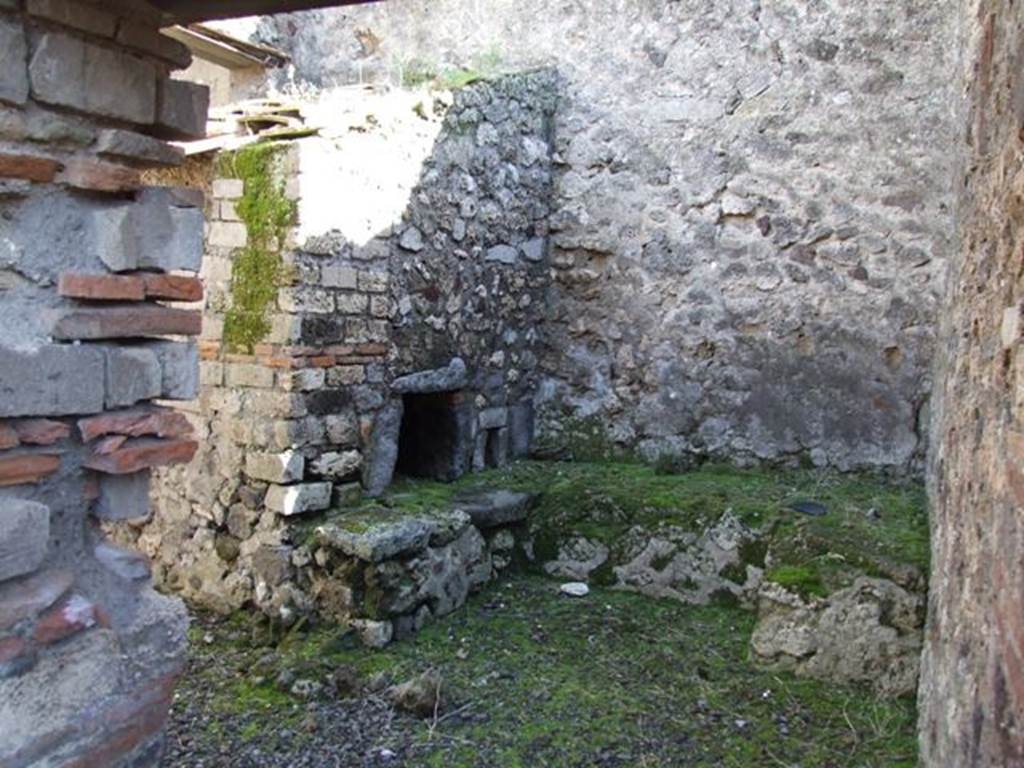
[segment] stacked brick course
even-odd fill
[[[165,304],[202,296],[198,274],[202,254],[203,200],[192,191],[142,188],[141,169],[180,163],[183,154],[162,139],[202,136],[206,117],[206,90],[171,78],[171,71],[189,65],[188,49],[159,34],[160,16],[144,3],[94,4],[69,0],[0,1],[0,549],[0,764],[5,765],[150,765],[155,762],[173,683],[181,667],[186,619],[180,604],[153,592],[146,558],[108,543],[98,530],[104,520],[145,518],[149,513],[147,487],[151,468],[191,459],[197,447],[188,420],[152,400],[192,399],[198,391],[198,350],[191,338],[201,331],[201,313]]]

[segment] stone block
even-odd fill
[[[335,303],[337,312],[341,314],[356,315],[360,315],[366,313],[368,308],[368,297],[364,294],[353,294],[340,294],[335,297]]]
[[[231,387],[270,388],[274,387],[274,369],[258,364],[236,363],[227,363],[225,367],[225,385]]]
[[[349,386],[361,384],[365,381],[366,377],[365,372],[365,367],[360,365],[354,365],[350,366],[339,366],[331,368],[327,374],[327,384],[333,387],[342,386]]]
[[[82,462],[83,467],[109,474],[132,474],[149,468],[187,462],[191,460],[199,445],[192,440],[176,439],[165,440],[144,438],[130,440],[121,447],[108,453],[93,453]]]
[[[411,555],[426,548],[431,536],[440,529],[438,520],[410,516],[383,520],[378,523],[367,520],[360,520],[364,525],[352,528],[331,523],[316,528],[317,541],[323,546],[337,549],[347,555],[372,563],[378,563],[398,557]]]
[[[465,388],[467,381],[467,371],[465,363],[461,358],[453,358],[447,367],[419,372],[396,378],[393,382],[391,388],[394,393],[427,393],[451,391]]]
[[[33,618],[53,605],[70,590],[73,583],[73,574],[64,570],[52,569],[14,580],[0,583],[0,631],[5,631],[27,619]]]
[[[382,293],[387,291],[390,279],[388,274],[384,272],[360,271],[358,274],[358,286],[359,290],[373,293]]]
[[[155,130],[164,136],[177,139],[197,139],[206,135],[206,124],[210,98],[209,87],[186,81],[169,79],[160,79],[157,92]]]
[[[106,352],[105,407],[109,409],[133,405],[138,402],[159,397],[161,393],[162,375],[159,359],[152,350],[144,347],[107,347]]]
[[[332,484],[328,481],[289,486],[273,485],[268,488],[265,500],[266,508],[285,516],[291,516],[313,511],[319,511],[329,508],[331,500]]]
[[[27,63],[27,49],[22,24],[5,19],[0,21],[0,101],[20,105],[26,102],[29,90]]]
[[[150,487],[150,473],[148,469],[136,473],[120,475],[101,475],[99,481],[99,496],[93,512],[99,519],[115,521],[148,519],[150,512],[149,491]]]
[[[282,453],[265,453],[251,452],[246,455],[245,466],[245,472],[252,479],[262,480],[273,483],[284,484],[299,482],[303,479],[305,461],[302,455],[294,451],[286,451]]]
[[[145,294],[147,298],[187,302],[194,302],[201,301],[204,294],[202,281],[197,277],[174,275],[148,274],[142,276]]]
[[[48,345],[33,351],[0,349],[0,416],[39,416],[95,413],[102,410],[105,397],[105,356],[103,351],[97,348],[62,345]]]
[[[58,279],[58,291],[61,296],[92,301],[142,301],[145,297],[145,284],[140,277],[99,274],[62,273]]]
[[[504,407],[493,407],[481,410],[478,419],[480,428],[484,430],[502,428],[506,426],[508,422],[508,409]]]
[[[210,223],[208,239],[210,246],[233,249],[245,247],[248,241],[248,233],[245,225],[240,222],[233,222],[215,221]]]
[[[102,414],[78,420],[77,425],[83,442],[89,442],[105,435],[113,434],[131,437],[152,436],[167,438],[191,436],[193,430],[191,424],[185,415],[170,409],[155,407],[142,407],[138,408]]]
[[[498,489],[473,492],[458,496],[454,500],[455,505],[469,515],[474,525],[480,528],[489,528],[521,522],[527,518],[531,506],[535,498],[535,494]]]
[[[327,314],[335,311],[334,295],[331,291],[315,288],[301,287],[285,289],[280,292],[278,302],[279,307],[283,312],[300,313]]]
[[[183,310],[154,305],[141,304],[129,307],[87,308],[67,310],[59,318],[52,332],[53,338],[61,340],[93,340],[172,335],[200,335],[202,324],[202,315],[200,311]]]
[[[50,511],[47,506],[33,501],[18,499],[5,499],[0,502],[2,509],[0,513],[0,582],[36,571],[42,564],[47,552],[50,529]]]
[[[485,257],[486,261],[502,263],[503,264],[512,265],[516,263],[518,255],[517,249],[507,245],[497,245],[487,250]]]
[[[231,200],[222,200],[217,204],[218,218],[225,221],[237,222],[241,220],[235,201]]]
[[[52,159],[33,155],[0,153],[0,177],[18,179],[39,183],[49,183],[55,179],[61,166],[58,162]]]
[[[175,167],[184,161],[184,150],[154,138],[130,131],[118,129],[108,129],[100,132],[95,149],[98,155],[105,158],[142,167],[155,166]]]
[[[324,266],[321,270],[321,284],[325,287],[332,288],[355,289],[357,286],[357,270],[348,267],[334,266]]]
[[[237,199],[242,197],[244,193],[244,181],[240,179],[226,178],[220,178],[214,180],[212,184],[212,192],[214,197],[220,199]]]
[[[113,37],[115,33],[117,17],[94,5],[87,5],[71,0],[26,0],[25,9],[29,15],[45,19],[61,25],[74,28],[100,37]]]
[[[198,272],[202,264],[203,244],[203,211],[190,198],[185,198],[172,188],[146,188],[138,194],[136,202],[127,202],[95,210],[91,213],[88,226],[92,252],[113,272],[123,272],[142,268],[167,272],[175,270]]]
[[[326,378],[326,371],[321,368],[307,368],[295,372],[291,374],[291,387],[296,390],[301,391],[311,391],[319,389],[324,386]]]
[[[47,32],[39,38],[29,64],[29,77],[33,96],[40,102],[146,125],[153,123],[156,112],[156,70],[153,64],[120,51],[103,48],[57,32]]]
[[[162,341],[147,345],[157,356],[161,370],[161,386],[160,397],[170,400],[195,400],[199,395],[199,353],[197,345],[193,342],[180,342]]]
[[[1001,340],[1004,349],[1010,349],[1017,345],[1020,339],[1022,320],[1022,311],[1020,306],[1012,306],[1003,311],[1001,326]]]
[[[141,553],[116,546],[107,542],[102,542],[94,548],[94,555],[103,567],[110,572],[127,581],[143,581],[149,579],[151,571],[148,559]]]
[[[340,452],[330,452],[322,454],[312,463],[310,468],[315,474],[335,480],[343,480],[348,479],[358,474],[362,467],[362,454],[356,450]]]
[[[533,263],[538,263],[543,261],[547,248],[547,243],[546,238],[539,237],[528,240],[520,245],[520,251],[526,260]]]

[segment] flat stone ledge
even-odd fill
[[[537,495],[532,493],[518,492],[502,489],[496,489],[458,495],[454,501],[455,505],[469,515],[474,525],[481,528],[490,528],[524,521]]]
[[[402,516],[383,511],[378,513],[370,512],[323,525],[316,529],[317,540],[324,546],[339,550],[345,554],[372,563],[378,563],[402,555],[413,554],[423,550],[439,535],[450,541],[456,537],[469,523],[468,517],[458,511],[429,516]]]

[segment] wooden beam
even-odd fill
[[[169,21],[180,24],[185,24],[199,21],[288,12],[336,6],[363,4],[379,0],[151,0],[151,4],[160,9]]]

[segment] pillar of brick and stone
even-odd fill
[[[162,18],[146,4],[128,2],[84,4],[68,0],[0,0],[0,765],[154,765],[174,683],[182,668],[187,619],[182,605],[153,591],[145,558],[110,544],[101,533],[102,521],[146,518],[150,468],[189,460],[197,447],[186,418],[154,402],[196,397],[200,314],[174,305],[202,297],[199,271],[203,237],[202,196],[188,190],[143,187],[141,169],[178,164],[182,154],[164,140],[203,135],[207,104],[206,89],[170,77],[190,62],[187,49],[158,33]]]

